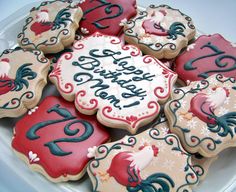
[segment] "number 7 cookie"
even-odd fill
[[[94,33],[93,35],[75,43],[72,52],[63,54],[58,61],[54,69],[49,75],[50,79],[56,86],[61,95],[68,101],[74,101],[77,109],[82,113],[89,115],[93,114],[97,112],[97,117],[100,122],[109,127],[126,129],[132,133],[135,133],[139,127],[153,120],[159,113],[160,107],[158,102],[163,103],[167,100],[169,96],[176,78],[176,74],[166,67],[159,60],[147,55],[143,57],[141,52],[137,47],[129,45],[123,46],[121,40],[117,37],[105,35],[98,33]]]

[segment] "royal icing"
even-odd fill
[[[166,59],[171,59],[177,56],[183,47],[187,45],[189,40],[191,40],[195,35],[195,28],[192,22],[191,18],[181,12],[166,5],[154,6],[156,5],[150,5],[146,11],[139,11],[136,17],[128,21],[125,25],[125,31],[126,41],[138,45],[145,53],[154,55],[159,59],[165,58]]]
[[[198,179],[191,166],[191,156],[183,150],[178,139],[175,135],[169,134],[165,136],[161,135],[158,129],[152,128],[136,136],[127,136],[116,142],[102,145],[97,148],[95,159],[90,162],[87,169],[91,180],[93,184],[93,191],[117,191],[121,192],[125,191],[134,192],[143,191],[147,192],[158,191],[191,191],[191,187],[197,183]],[[173,150],[180,155],[173,155]],[[164,146],[166,150],[161,150]]]
[[[39,50],[28,51],[18,48],[14,49],[6,50],[0,55],[0,111],[0,118],[5,117],[17,117],[25,113],[27,109],[36,106],[40,99],[43,87],[46,85],[47,79],[47,75],[49,68],[49,62]]]
[[[218,74],[210,77],[205,80],[193,82],[187,87],[174,90],[173,99],[168,103],[167,103],[165,108],[167,116],[170,121],[171,131],[175,133],[179,136],[187,150],[193,153],[198,152],[205,156],[210,157],[215,156],[226,147],[233,146],[235,145],[235,130],[234,128],[236,124],[234,120],[236,114],[234,106],[235,102],[234,96],[236,91],[235,80],[234,78],[227,78]],[[183,108],[182,103],[186,103]]]
[[[67,46],[73,43],[76,29],[78,28],[78,24],[82,16],[82,11],[77,4],[72,4],[71,1],[60,0],[54,1],[46,1],[41,3],[40,6],[32,8],[24,26],[21,33],[19,33],[18,38],[18,42],[20,46],[24,48],[39,49],[46,53],[54,53],[58,52],[62,50]]]
[[[61,98],[50,96],[45,98],[36,111],[30,115],[27,115],[17,122],[13,139],[12,144],[13,149],[19,153],[24,155],[28,160],[27,161],[30,167],[36,167],[36,170],[47,174],[46,177],[55,182],[59,181],[76,180],[82,177],[84,173],[84,170],[89,160],[87,153],[88,148],[99,145],[109,140],[109,135],[93,116],[86,116],[77,112],[72,103],[67,102]]]
[[[203,35],[198,38],[194,43],[189,45],[186,51],[179,56],[177,58],[175,62],[175,70],[178,74],[179,79],[187,84],[187,81],[195,81],[207,78],[212,75],[219,73],[227,77],[235,77],[236,69],[236,48],[231,45],[231,43],[226,40],[219,34],[215,34],[213,35]]]
[[[90,35],[97,31],[98,31],[105,34],[117,36],[120,35],[121,32],[123,28],[122,22],[129,20],[131,18],[136,15],[136,0],[99,0],[95,1],[85,0],[86,1],[81,1],[79,5],[83,11],[83,17],[80,23],[80,30],[83,35]]]
[[[97,111],[97,118],[104,124],[111,127],[127,128],[131,133],[135,133],[137,128],[155,118],[158,114],[160,107],[158,102],[164,102],[169,97],[173,84],[176,79],[176,74],[163,65],[160,61],[150,56],[142,56],[140,49],[130,45],[121,46],[123,44],[119,38],[98,33],[93,34],[93,35],[75,43],[73,47],[73,52],[67,53],[61,56],[55,68],[49,76],[51,81],[55,83],[61,95],[68,100],[74,100],[76,108],[81,112],[85,114],[93,114]]]

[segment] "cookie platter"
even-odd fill
[[[16,191],[20,185],[22,191],[54,191],[83,192],[87,192],[92,191],[92,187],[91,183],[86,175],[79,181],[55,184],[47,180],[39,174],[28,169],[27,165],[17,158],[11,149],[12,131],[17,119],[12,119],[6,118],[0,120],[1,133],[0,136],[0,150],[4,155],[0,160],[0,165],[1,169],[0,178],[4,183],[6,182],[11,186],[11,181],[5,181],[7,178],[15,181]],[[228,149],[221,153],[217,161],[213,163],[205,180],[199,184],[196,188],[193,189],[194,192],[219,191],[226,192],[235,191],[236,187],[236,165],[233,163],[236,158],[236,149]],[[0,51],[9,48],[13,48],[17,45],[15,37],[16,37],[19,30],[23,24],[28,10],[37,4],[33,3],[22,8],[0,23]],[[53,85],[50,84],[44,89],[43,98],[49,95],[58,95],[58,93]],[[112,136],[112,140],[120,139],[128,132],[122,131],[117,131],[113,129],[109,130]],[[145,130],[144,128],[139,131]],[[142,7],[138,8],[142,10]],[[199,34],[203,34],[200,31]],[[0,189],[2,187],[0,183]]]

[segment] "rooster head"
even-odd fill
[[[4,58],[0,60],[0,77],[3,78],[7,76],[9,72],[10,68],[10,63],[9,65],[10,60],[8,58]]]
[[[148,150],[152,150],[153,152],[153,156],[156,157],[157,157],[159,151],[158,147],[157,147],[154,145],[149,145],[148,143],[144,143],[143,145],[139,147],[139,150],[143,150],[144,148]]]
[[[48,10],[47,9],[43,9],[39,11],[36,15],[36,20],[39,22],[49,22],[49,17]]]
[[[216,86],[211,89],[214,91],[220,90],[218,91],[223,90],[224,90],[226,97],[229,97],[230,91],[230,90],[225,87],[222,87]]]

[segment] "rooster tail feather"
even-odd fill
[[[167,38],[169,39],[176,40],[178,35],[180,35],[184,37],[185,37],[184,30],[186,29],[185,25],[179,22],[174,22],[170,27],[168,31],[168,36]]]
[[[67,26],[67,22],[74,22],[69,18],[71,17],[71,13],[67,10],[70,10],[67,8],[63,8],[65,9],[60,10],[56,16],[53,22],[53,25],[52,30],[60,29],[62,25],[65,28]]]
[[[213,119],[214,118],[216,123],[214,124],[208,124],[209,129],[211,132],[218,133],[218,135],[222,137],[226,137],[229,133],[232,139],[233,137],[235,132],[236,122],[236,112],[230,112],[228,113],[223,115],[219,117],[213,115]],[[233,129],[231,128],[232,126],[233,128]]]
[[[127,187],[127,191],[132,192],[136,192],[140,191],[145,192],[170,192],[170,189],[174,187],[175,187],[174,181],[167,175],[163,173],[156,173],[151,175],[144,180],[141,181],[141,183],[134,187],[130,187],[130,186]]]
[[[18,69],[16,73],[16,77],[14,81],[14,89],[11,91],[20,91],[25,86],[27,88],[29,87],[29,83],[28,80],[30,80],[34,79],[37,75],[33,70],[32,72],[32,68],[27,67],[32,65],[31,63],[28,63],[24,64],[20,67]]]

